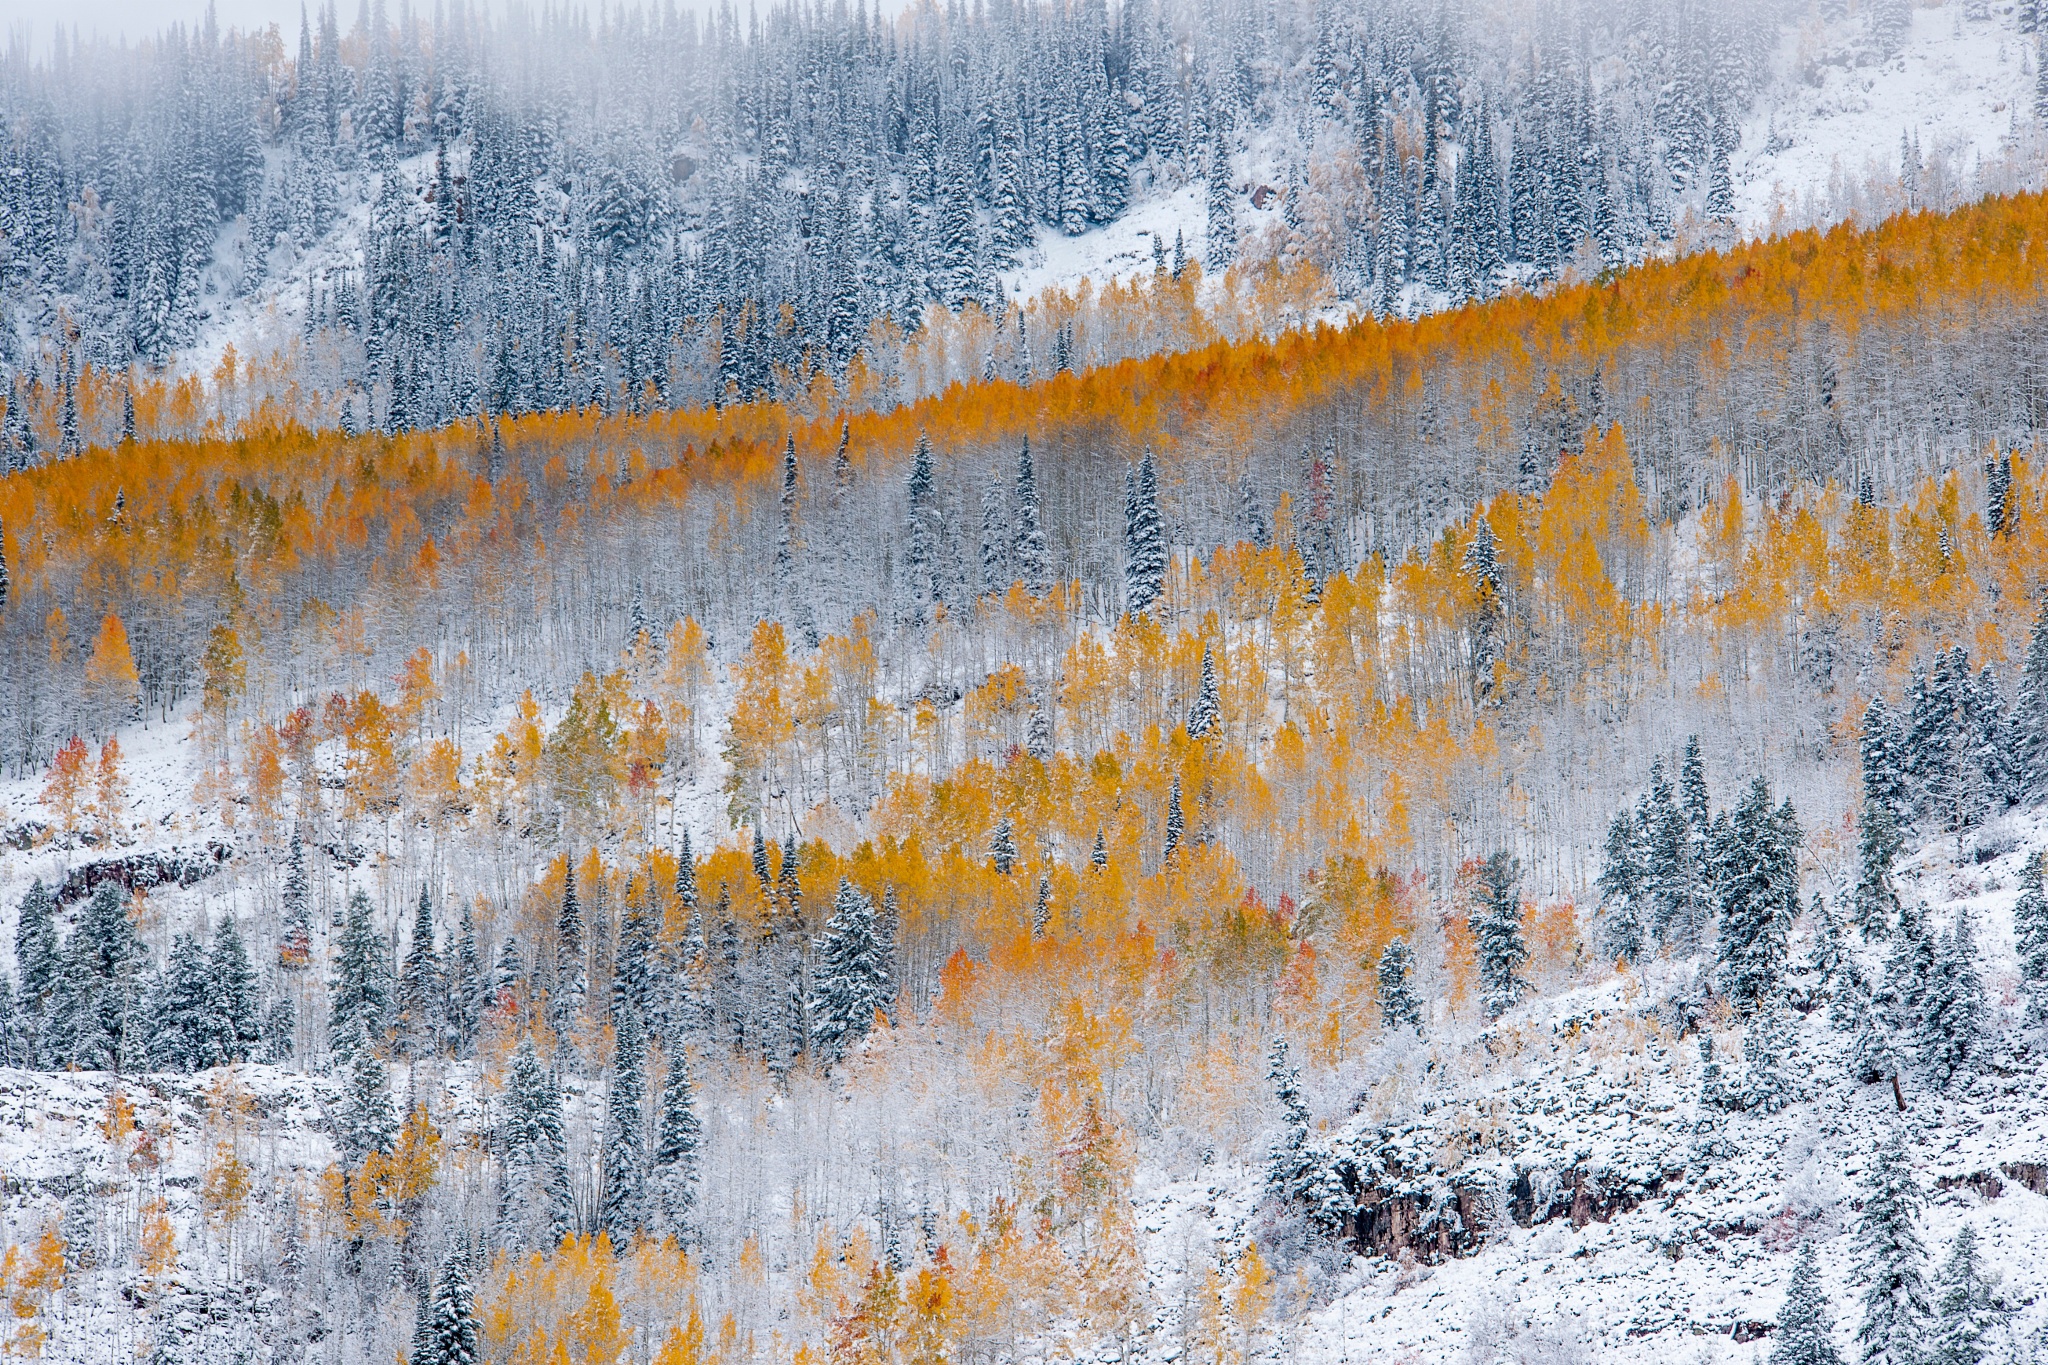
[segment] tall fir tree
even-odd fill
[[[1725,827],[1725,833],[1713,859],[1720,916],[1717,946],[1717,976],[1720,987],[1741,1012],[1752,1013],[1777,992],[1785,971],[1789,930],[1799,911],[1798,850],[1803,837],[1789,800],[1773,810],[1768,782],[1758,775]]]
[[[496,1238],[513,1250],[550,1251],[575,1227],[574,1206],[568,1170],[562,1098],[559,1089],[529,1037],[522,1038],[513,1057],[497,1140],[503,1166]]]
[[[310,909],[310,884],[307,872],[303,843],[299,829],[295,824],[289,847],[286,876],[282,894],[281,928],[278,947],[278,963],[281,968],[294,972],[305,970],[311,963],[313,945]]]
[[[251,1058],[262,1039],[261,1009],[254,968],[231,915],[217,927],[207,964],[209,1016],[206,1027],[210,1042],[211,1065],[241,1063]]]
[[[1813,1243],[1802,1240],[1788,1285],[1785,1300],[1777,1321],[1767,1365],[1843,1365],[1833,1338],[1833,1325],[1825,1291],[1820,1279]]]
[[[42,879],[37,877],[19,904],[14,941],[19,1006],[17,1011],[28,1054],[34,1059],[33,1066],[54,1065],[46,1058],[44,1032],[63,967],[55,919],[56,905]]]
[[[1918,1365],[1932,1307],[1925,1278],[1925,1253],[1916,1224],[1925,1198],[1914,1175],[1903,1129],[1895,1129],[1877,1153],[1865,1181],[1863,1205],[1854,1234],[1858,1256],[1857,1277],[1863,1285],[1863,1315],[1856,1337],[1858,1359],[1865,1365]]]
[[[1614,816],[1607,831],[1602,869],[1596,884],[1601,896],[1599,947],[1602,957],[1628,966],[1640,962],[1649,943],[1644,905],[1647,878],[1644,867],[1642,826],[1635,812],[1624,806]]]
[[[1042,596],[1051,588],[1051,562],[1043,524],[1040,498],[1027,436],[1020,450],[1013,491],[1014,523],[1013,559],[1017,572],[1027,591]]]
[[[1376,967],[1377,999],[1383,1027],[1388,1029],[1413,1028],[1419,1031],[1423,1021],[1422,1007],[1413,987],[1414,953],[1405,940],[1397,937],[1383,949]]]
[[[1981,1038],[1987,1010],[1983,981],[1977,958],[1974,931],[1966,904],[1958,908],[1954,922],[1938,944],[1921,1015],[1917,1053],[1922,1072],[1931,1084],[1944,1087],[1960,1074]]]
[[[2034,1024],[2048,1023],[2048,889],[2044,889],[2043,853],[2029,853],[2022,867],[2020,880],[2021,892],[2014,908],[2014,928],[2021,986],[2026,998],[2028,1020]]]
[[[420,1356],[419,1365],[479,1365],[483,1358],[482,1340],[473,1292],[470,1286],[463,1256],[458,1251],[445,1260],[433,1297],[424,1352]]]
[[[819,944],[815,994],[810,1004],[811,1042],[823,1064],[832,1065],[868,1034],[877,1012],[885,1010],[890,1002],[889,976],[876,926],[872,900],[843,878],[834,901],[834,910]]]
[[[1167,552],[1164,529],[1159,510],[1156,473],[1148,446],[1135,472],[1126,472],[1124,540],[1125,611],[1134,616],[1145,615],[1163,591]]]
[[[696,1111],[686,1052],[679,1047],[667,1058],[667,1071],[660,1100],[656,1140],[650,1165],[649,1193],[660,1232],[687,1246],[693,1239],[695,1210],[698,1196],[701,1126]]]
[[[1480,863],[1473,889],[1473,907],[1467,923],[1474,937],[1483,1011],[1489,1019],[1497,1018],[1520,1002],[1529,987],[1521,972],[1529,957],[1523,933],[1519,891],[1520,859],[1504,852],[1495,852]]]
[[[366,893],[358,887],[349,898],[344,925],[336,951],[334,974],[329,985],[329,1030],[337,1058],[346,1062],[350,1048],[382,1038],[390,1004],[389,973],[383,942],[374,925],[371,903]]]
[[[444,1028],[444,1009],[447,997],[441,962],[435,943],[436,934],[429,888],[423,884],[417,899],[409,946],[399,974],[397,994],[398,1043],[403,1054],[412,1057],[433,1056],[438,1050]]]
[[[1194,702],[1190,708],[1185,723],[1186,732],[1192,739],[1206,739],[1220,730],[1220,697],[1212,650],[1206,639],[1203,648],[1199,688]]]
[[[631,1011],[615,1017],[614,1044],[601,1155],[601,1197],[598,1227],[609,1234],[616,1251],[624,1248],[648,1225],[644,1095],[645,1045],[637,1015]]]

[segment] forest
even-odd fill
[[[1728,156],[1781,16],[1768,7],[1132,4],[573,12],[310,13],[297,40],[203,27],[0,59],[3,410],[0,432],[0,1242],[0,1353],[53,1359],[654,1365],[1667,1361],[1674,1350],[1777,1365],[2034,1363],[2048,1350],[2048,1278],[2034,1202],[2048,1197],[2048,856],[2047,193],[1908,192],[1873,220],[1739,238],[1726,205]],[[1136,276],[1013,298],[1002,280],[1032,250],[1188,186],[1205,206],[1201,242],[1157,240]],[[1862,10],[1873,63],[1894,61],[1910,9]],[[276,324],[179,361],[252,300]]]

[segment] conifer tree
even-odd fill
[[[1474,937],[1483,1012],[1490,1019],[1497,1018],[1522,1000],[1529,987],[1520,972],[1529,957],[1523,936],[1519,893],[1520,859],[1504,852],[1496,852],[1480,863],[1473,893],[1473,909],[1468,921]]]
[[[1945,1085],[1960,1072],[1982,1033],[1987,1008],[1968,907],[1960,906],[1949,932],[1939,941],[1921,1013],[1917,1052],[1923,1073],[1935,1086]]]
[[[1792,1019],[1782,1000],[1774,995],[1751,1015],[1743,1035],[1744,1071],[1743,1108],[1774,1115],[1803,1098],[1791,1054],[1794,1038]]]
[[[1149,446],[1135,472],[1126,475],[1124,532],[1125,610],[1133,616],[1144,615],[1162,593],[1168,553],[1159,509],[1156,476]]]
[[[464,903],[457,942],[451,957],[449,970],[447,1012],[455,1045],[460,1052],[466,1053],[474,1041],[488,1005],[489,990],[476,938],[472,906]]]
[[[438,1048],[444,1025],[443,1008],[447,995],[440,959],[435,946],[435,929],[429,889],[423,883],[416,905],[411,941],[399,975],[397,996],[399,1048],[406,1056],[431,1056]]]
[[[2022,799],[2038,799],[2048,788],[2048,589],[2044,589],[2023,661],[2012,722],[2012,758]]]
[[[1383,949],[1377,967],[1377,998],[1383,1027],[1387,1029],[1410,1028],[1421,1029],[1423,1020],[1422,1006],[1413,989],[1414,954],[1405,939],[1395,938]]]
[[[1332,1230],[1341,1216],[1342,1193],[1326,1155],[1311,1140],[1312,1116],[1302,1092],[1299,1068],[1291,1064],[1287,1042],[1277,1036],[1270,1047],[1268,1077],[1280,1110],[1281,1126],[1269,1146],[1265,1186],[1268,1198],[1302,1209],[1319,1230]]]
[[[1797,852],[1802,836],[1789,799],[1773,812],[1768,783],[1759,775],[1729,821],[1713,862],[1721,913],[1716,963],[1719,986],[1742,1012],[1752,1012],[1777,992],[1785,971],[1788,931],[1799,910]]]
[[[254,970],[232,917],[225,918],[217,929],[207,964],[209,1014],[207,1024],[209,1060],[204,1065],[232,1064],[248,1060],[262,1039],[261,1016]]]
[[[312,930],[310,914],[310,888],[300,830],[295,824],[290,842],[286,877],[282,894],[282,918],[278,952],[278,965],[288,971],[301,971],[310,965],[312,953]]]
[[[2020,877],[2021,893],[2014,907],[2014,929],[2022,988],[2027,998],[2027,1018],[2034,1023],[2048,1022],[2048,892],[2043,889],[2043,854],[2036,852],[2025,858]]]
[[[1162,860],[1170,863],[1176,855],[1185,832],[1185,820],[1182,802],[1180,777],[1176,774],[1171,783],[1166,820]]]
[[[458,1252],[450,1256],[444,1264],[434,1294],[425,1351],[420,1357],[419,1365],[481,1365],[482,1346],[473,1293],[470,1287],[462,1255]]]
[[[1050,878],[1042,873],[1039,879],[1032,919],[1031,932],[1034,941],[1043,940],[1050,924],[1051,894]]]
[[[1013,501],[1015,511],[1013,555],[1016,569],[1028,592],[1042,597],[1051,587],[1051,569],[1035,475],[1027,436],[1021,447],[1015,478]]]
[[[1012,821],[1007,815],[996,826],[990,839],[990,856],[991,864],[997,874],[1006,876],[1014,871],[1018,857]]]
[[[1706,823],[1703,811],[1696,819],[1691,802],[1694,795],[1690,780],[1684,804],[1666,776],[1662,760],[1652,762],[1650,786],[1637,817],[1643,836],[1643,875],[1653,911],[1652,922],[1657,942],[1677,955],[1697,951],[1703,937],[1708,904],[1705,850]],[[1704,802],[1703,780],[1696,795]],[[1688,759],[1697,752],[1689,747]]]
[[[65,998],[56,1027],[57,1048],[49,1065],[94,1070],[118,1070],[131,1049],[140,1052],[148,1041],[134,1030],[142,1024],[141,1009],[146,1003],[141,968],[148,953],[127,913],[122,892],[111,882],[100,882],[66,944],[67,967],[62,977]]]
[[[340,1108],[335,1119],[336,1139],[347,1165],[356,1166],[371,1152],[390,1152],[398,1127],[385,1068],[372,1047],[361,1036],[359,1024],[352,1022],[349,1029],[355,1036],[337,1047],[337,1054],[348,1059],[343,1076]]]
[[[825,1066],[835,1062],[869,1033],[876,1013],[887,1008],[889,979],[876,929],[873,903],[848,881],[842,878],[834,903],[834,911],[819,944],[816,992],[810,1004],[811,1042]]]
[[[527,1036],[515,1050],[498,1139],[504,1162],[498,1220],[498,1240],[513,1249],[550,1250],[574,1227],[574,1213],[567,1167],[562,1102],[558,1087]]]
[[[150,1065],[159,1070],[189,1072],[215,1065],[209,971],[205,953],[193,935],[181,933],[174,935],[164,971],[154,986],[148,1054]]]
[[[557,917],[555,952],[548,1010],[550,1020],[559,1034],[582,1008],[588,981],[585,958],[584,927],[572,858],[566,869],[563,899]]]
[[[1641,960],[1648,945],[1648,932],[1642,905],[1647,882],[1642,853],[1642,829],[1636,813],[1625,807],[1616,812],[1607,832],[1602,870],[1596,884],[1601,896],[1600,952],[1610,960],[1631,966]]]
[[[1925,1255],[1916,1224],[1925,1199],[1913,1173],[1902,1129],[1895,1129],[1878,1152],[1865,1183],[1865,1197],[1855,1232],[1859,1279],[1863,1286],[1863,1317],[1857,1333],[1857,1356],[1864,1365],[1917,1365],[1931,1307],[1924,1272]]]
[[[644,1042],[637,1016],[630,1011],[615,1017],[614,1045],[601,1160],[602,1190],[598,1226],[610,1235],[615,1250],[622,1250],[647,1226],[644,1094]]]
[[[1995,1307],[1990,1287],[1980,1262],[1978,1237],[1974,1228],[1966,1223],[1959,1229],[1937,1276],[1933,1341],[1926,1355],[1926,1365],[1980,1365],[1991,1352],[1987,1338],[1994,1321]]]
[[[1934,1011],[1940,986],[1936,979],[1941,953],[1940,937],[1928,926],[1924,904],[1903,904],[1886,959],[1881,987],[1873,993],[1877,1018],[1886,1031],[1886,1050],[1895,1070],[1900,1060],[1919,1061],[1921,1047],[1929,1040],[1929,1020]]]
[[[341,937],[336,951],[335,972],[329,986],[329,1029],[337,1058],[345,1062],[349,1056],[347,1048],[373,1042],[382,1035],[389,1006],[388,967],[381,938],[373,925],[371,902],[360,887],[351,894]]]
[[[19,1016],[29,1054],[37,1059],[31,1064],[44,1067],[53,1064],[43,1057],[43,1031],[63,967],[55,921],[55,903],[41,878],[37,878],[19,903],[14,948],[18,980]]]
[[[1820,1279],[1812,1242],[1802,1241],[1788,1286],[1785,1301],[1778,1318],[1767,1365],[1842,1365],[1840,1354],[1835,1345],[1830,1311]]]
[[[1465,552],[1463,566],[1473,583],[1474,601],[1471,629],[1471,667],[1475,697],[1483,699],[1492,695],[1496,684],[1496,665],[1504,656],[1505,615],[1502,600],[1502,578],[1496,535],[1487,517],[1475,515],[1473,537]]]
[[[650,1190],[660,1231],[686,1246],[691,1241],[699,1175],[700,1124],[696,1114],[686,1052],[678,1047],[669,1058],[660,1104],[657,1137],[651,1164]]]
[[[1205,640],[1202,655],[1200,689],[1186,719],[1186,731],[1190,738],[1203,739],[1215,734],[1220,726],[1220,698],[1212,652],[1209,643]]]
[[[895,1006],[902,981],[899,938],[901,922],[896,888],[892,885],[885,888],[876,927],[879,969],[881,974],[879,987],[885,1016],[893,1022],[896,1017]]]

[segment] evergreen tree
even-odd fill
[[[1803,1097],[1791,1055],[1795,1036],[1791,1016],[1781,1000],[1775,996],[1755,1011],[1747,1023],[1743,1038],[1744,1067],[1743,1108],[1774,1115]]]
[[[557,915],[555,954],[548,1006],[550,1020],[558,1033],[563,1032],[582,1007],[588,984],[585,956],[583,916],[577,894],[574,865],[572,860],[566,870],[563,899]]]
[[[343,929],[336,952],[335,971],[329,986],[329,1028],[337,1058],[347,1061],[347,1047],[374,1042],[384,1031],[389,1004],[388,967],[381,938],[373,925],[371,903],[360,887],[350,896]]]
[[[1842,1365],[1841,1357],[1835,1345],[1830,1310],[1820,1279],[1812,1242],[1802,1241],[1787,1289],[1785,1301],[1778,1318],[1767,1365]]]
[[[1941,954],[1941,941],[1926,922],[1926,906],[1917,903],[1902,905],[1885,964],[1881,988],[1873,993],[1878,1020],[1887,1032],[1886,1047],[1895,1070],[1900,1059],[1918,1061],[1921,1047],[1929,1040],[1931,1016],[1936,1012],[1942,987],[1936,980]]]
[[[1473,583],[1474,601],[1471,629],[1471,667],[1475,697],[1483,699],[1493,694],[1497,680],[1497,664],[1503,659],[1505,619],[1502,598],[1503,583],[1496,536],[1489,521],[1483,516],[1475,516],[1473,534],[1463,559],[1463,567]]]
[[[1013,496],[1014,515],[1014,540],[1012,552],[1017,571],[1028,592],[1042,596],[1051,586],[1050,558],[1043,526],[1039,496],[1027,437],[1023,442],[1017,466]]]
[[[312,953],[312,930],[310,914],[310,887],[300,831],[295,824],[290,842],[286,876],[282,896],[282,922],[278,950],[279,966],[289,971],[301,971],[310,965]]]
[[[1185,825],[1180,778],[1177,773],[1173,778],[1169,793],[1162,860],[1170,863],[1176,855],[1184,835]]]
[[[1946,1085],[1961,1069],[1981,1036],[1987,1007],[1968,908],[1960,906],[1951,929],[1938,944],[1921,1015],[1917,1052],[1923,1073],[1935,1085]]]
[[[1230,150],[1223,138],[1219,137],[1213,142],[1209,153],[1206,206],[1206,240],[1203,262],[1209,271],[1219,276],[1236,258],[1238,239],[1234,190],[1231,181]]]
[[[164,971],[152,993],[151,1032],[148,1050],[149,1065],[159,1070],[189,1072],[215,1065],[209,970],[205,952],[192,934],[174,934]]]
[[[1987,1337],[1994,1321],[1995,1309],[1991,1289],[1980,1263],[1977,1233],[1967,1222],[1959,1229],[1936,1278],[1934,1338],[1925,1357],[1926,1365],[1980,1365],[1991,1352]]]
[[[1126,609],[1132,616],[1144,615],[1162,593],[1168,553],[1158,503],[1156,474],[1148,447],[1135,474],[1126,472],[1124,547]]]
[[[872,901],[843,878],[834,901],[834,910],[819,945],[816,990],[810,1005],[811,1042],[827,1067],[837,1061],[869,1032],[875,1015],[890,1004],[890,982],[881,942],[877,934]]]
[[[502,1243],[515,1250],[551,1250],[574,1226],[572,1197],[567,1168],[562,1102],[559,1090],[528,1036],[515,1050],[498,1138],[504,1161],[497,1235]]]
[[[1186,731],[1190,738],[1203,739],[1215,734],[1220,727],[1220,698],[1213,657],[1209,644],[1205,640],[1201,664],[1201,681],[1197,697],[1186,718]]]
[[[149,956],[127,914],[123,895],[113,882],[102,882],[95,890],[65,946],[61,1020],[53,1020],[53,1066],[73,1065],[86,1070],[120,1070],[131,1050],[141,1052],[148,1041],[134,1031],[141,1022],[139,1007],[145,1004],[141,968]]]
[[[1721,988],[1744,1013],[1752,1012],[1777,991],[1784,975],[1789,928],[1799,912],[1797,854],[1802,836],[1789,799],[1773,812],[1768,783],[1759,775],[1726,826],[1726,834],[1713,859],[1720,914],[1716,972]]]
[[[1609,827],[1605,846],[1603,867],[1596,884],[1601,896],[1600,953],[1609,960],[1631,965],[1641,960],[1647,948],[1648,930],[1643,912],[1647,879],[1642,856],[1642,828],[1636,814],[1625,807],[1617,811]]]
[[[1999,451],[1987,460],[1986,529],[1994,537],[2006,536],[2011,528],[2012,463],[2010,452]]]
[[[1420,1031],[1423,1021],[1422,1006],[1413,989],[1414,954],[1404,939],[1395,938],[1382,951],[1377,967],[1377,997],[1383,1027],[1389,1029],[1412,1027]]]
[[[1863,1318],[1857,1334],[1858,1359],[1866,1365],[1917,1365],[1931,1309],[1924,1277],[1925,1256],[1916,1224],[1925,1199],[1912,1170],[1903,1131],[1896,1128],[1877,1154],[1865,1183],[1865,1197],[1854,1235],[1859,1256],[1858,1278],[1863,1285]]]
[[[622,1250],[647,1226],[644,1094],[644,1044],[637,1016],[631,1012],[615,1017],[614,1046],[601,1160],[602,1190],[598,1226],[609,1234],[616,1250]]]
[[[650,1192],[661,1231],[686,1246],[693,1234],[692,1221],[697,1197],[701,1127],[694,1108],[694,1098],[686,1054],[680,1047],[669,1058],[660,1104],[657,1138],[651,1165]]]
[[[1039,878],[1031,925],[1031,935],[1034,941],[1042,941],[1046,935],[1050,921],[1051,899],[1051,884],[1048,876],[1042,874]]]
[[[997,825],[992,834],[990,844],[990,861],[997,875],[1007,876],[1014,871],[1018,857],[1012,822],[1009,817],[1004,817]]]
[[[1473,894],[1473,909],[1467,921],[1474,936],[1483,1010],[1489,1019],[1497,1018],[1518,1003],[1528,990],[1528,982],[1520,975],[1529,955],[1523,938],[1519,892],[1520,860],[1504,852],[1497,852],[1480,862]]]
[[[44,1029],[63,969],[63,964],[55,921],[56,905],[41,878],[36,879],[19,904],[14,949],[19,986],[19,1014],[22,1028],[27,1037],[27,1049],[37,1066],[54,1065],[45,1055]]]
[[[2048,790],[2048,591],[2044,589],[2023,662],[2012,721],[2012,760],[2021,797],[2035,800]]]
[[[443,1030],[443,1006],[447,996],[440,961],[435,945],[435,929],[429,890],[423,883],[417,902],[410,945],[399,974],[397,996],[399,1050],[405,1055],[416,1057],[435,1053]]]
[[[359,1025],[351,1022],[350,1029],[355,1035],[345,1046],[337,1044],[337,1054],[349,1059],[343,1076],[340,1108],[335,1118],[336,1139],[347,1166],[356,1166],[371,1152],[390,1152],[398,1125],[388,1087],[388,1074],[372,1047],[361,1037]]]
[[[207,965],[209,1015],[207,1023],[209,1065],[232,1064],[248,1060],[262,1039],[260,1006],[254,970],[232,917],[227,917],[217,929]]]
[[[456,1252],[444,1263],[433,1298],[425,1351],[418,1356],[418,1365],[481,1365],[482,1346],[473,1293],[469,1284],[462,1254]]]
[[[2037,852],[2029,855],[2022,866],[2021,893],[2014,907],[2014,928],[2022,988],[2026,995],[2029,1021],[2038,1024],[2048,1021],[2048,892],[2043,889],[2043,855]]]
[[[1325,1153],[1319,1152],[1311,1140],[1312,1116],[1302,1093],[1299,1069],[1291,1064],[1286,1040],[1276,1037],[1270,1048],[1268,1077],[1280,1110],[1281,1125],[1269,1148],[1265,1186],[1268,1198],[1303,1209],[1318,1227],[1334,1227],[1342,1196]]]
[[[471,905],[464,903],[457,943],[451,956],[446,1009],[456,1047],[465,1054],[474,1041],[489,1003],[490,992],[477,943]]]

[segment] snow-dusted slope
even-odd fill
[[[1907,205],[1897,188],[1903,140],[1915,141],[1923,166],[1911,205],[1943,208],[1987,190],[2016,187],[2020,160],[2039,144],[2034,112],[2035,58],[2033,40],[2019,32],[2014,4],[1913,7],[1911,33],[1897,53],[1887,56],[1874,44],[1862,17],[1844,17],[1828,25],[1817,18],[1786,28],[1776,62],[1776,79],[1744,122],[1741,149],[1731,159],[1740,221],[1747,232],[1763,233],[1856,215],[1877,217]]]

